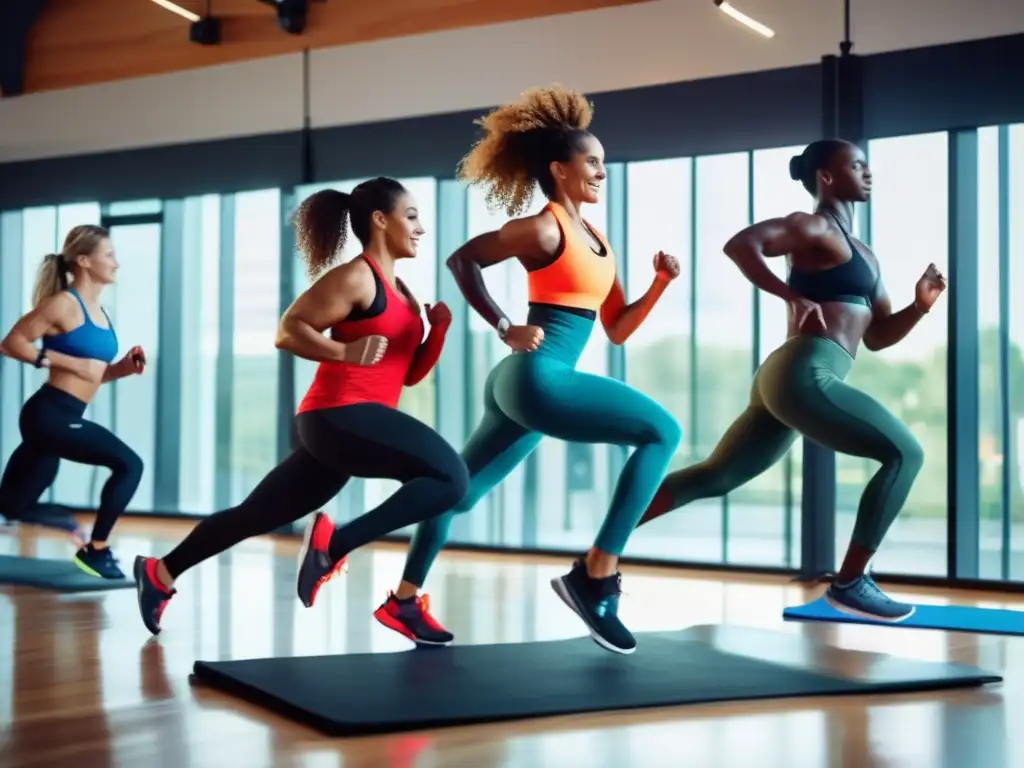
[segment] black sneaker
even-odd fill
[[[636,650],[636,642],[633,636],[617,616],[619,597],[621,590],[621,574],[617,573],[603,579],[595,579],[588,577],[584,560],[577,560],[569,573],[551,581],[552,588],[565,603],[584,620],[594,641],[606,649],[621,654],[630,654]]]
[[[416,596],[405,600],[399,600],[392,591],[384,603],[375,611],[374,616],[381,624],[403,635],[419,645],[434,646],[448,646],[453,640],[453,634],[447,631],[431,614],[429,608],[429,596],[425,594]]]
[[[142,619],[147,629],[154,635],[159,634],[161,630],[160,621],[169,601],[177,592],[173,589],[169,590],[161,584],[156,575],[157,558],[148,558],[141,556],[137,556],[134,562],[133,573],[136,583],[138,605]]]
[[[93,576],[110,580],[125,579],[125,575],[121,570],[117,561],[109,547],[100,549],[94,549],[91,543],[79,549],[72,561],[83,571]]]

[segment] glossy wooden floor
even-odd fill
[[[400,650],[410,646],[372,621],[371,613],[400,573],[404,549],[383,545],[355,555],[348,574],[329,584],[316,609],[304,610],[294,598],[295,540],[260,540],[246,544],[182,578],[159,641],[150,640],[137,615],[133,590],[70,596],[19,588],[0,588],[0,767],[40,766],[190,768],[435,768],[442,766],[473,768],[658,768],[791,768],[846,767],[995,768],[1024,765],[1024,715],[1024,639],[955,634],[907,629],[782,623],[782,608],[817,594],[777,579],[630,568],[624,581],[623,617],[634,630],[663,630],[699,624],[748,625],[807,635],[840,647],[883,652],[925,660],[956,660],[1005,674],[1005,683],[976,690],[892,696],[786,700],[571,717],[337,741],[215,692],[188,685],[194,660]],[[566,568],[567,562],[447,553],[435,569],[431,592],[435,611],[464,644],[581,636],[580,625],[551,592],[547,580]],[[165,553],[190,524],[131,521],[122,521],[115,549],[127,565],[136,554]],[[0,553],[70,557],[70,546],[59,538],[24,530],[0,536]],[[920,603],[958,602],[1024,609],[1009,597],[971,593],[945,594],[893,591]]]

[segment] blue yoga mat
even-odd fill
[[[808,604],[787,608],[783,612],[784,619],[793,620],[837,622],[906,628],[931,629],[1005,635],[1024,635],[1024,611],[961,606],[918,605],[913,615],[901,622],[886,622],[853,616],[840,612],[829,605],[823,597]]]

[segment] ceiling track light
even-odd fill
[[[773,38],[775,33],[772,29],[748,16],[734,7],[725,0],[714,0],[716,7],[724,13],[745,26],[754,32],[768,38]]]
[[[206,0],[206,8],[203,16],[185,8],[172,0],[151,0],[157,5],[191,22],[189,32],[189,40],[200,45],[218,45],[220,41],[220,21],[210,15],[211,0]]]
[[[200,15],[181,6],[171,0],[151,0],[156,4],[167,10],[172,12],[180,16],[193,23],[200,21],[201,19]]]

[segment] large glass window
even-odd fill
[[[925,464],[898,519],[894,523],[872,566],[879,571],[936,575],[947,573],[947,387],[946,364],[948,303],[943,297],[904,341],[888,349],[873,353],[862,347],[848,381],[876,399],[907,424],[925,450]],[[870,205],[870,243],[880,263],[882,276],[895,312],[913,302],[916,283],[931,261],[945,272],[948,262],[948,138],[946,132],[873,140],[868,145],[869,162],[876,182]],[[849,542],[861,493],[879,466],[873,461],[840,455],[837,459],[837,540],[840,556]]]
[[[1006,319],[1009,333],[1009,384],[1007,402],[1010,415],[1010,443],[1004,454],[1011,465],[1010,478],[1010,497],[1011,507],[1008,513],[1013,523],[1008,544],[1012,552],[1010,577],[1017,580],[1024,579],[1024,507],[1024,383],[1024,309],[1020,301],[1020,286],[1024,285],[1024,218],[1018,214],[1024,210],[1024,123],[1009,127],[1007,139],[1008,191],[1006,210],[1009,214],[1008,251],[1010,298],[1010,316]]]
[[[136,344],[146,351],[147,367],[144,375],[127,377],[102,387],[98,392],[91,407],[96,414],[95,418],[109,428],[144,460],[145,468],[139,486],[128,506],[130,511],[153,511],[153,499],[155,454],[157,381],[161,374],[161,359],[159,345],[159,293],[162,225],[155,223],[110,227],[110,235],[121,265],[116,284],[105,291],[104,301],[118,330],[119,358]],[[106,469],[90,467],[89,505],[98,505],[102,485],[110,474]],[[75,501],[70,493],[67,503],[82,503],[80,497]]]
[[[657,401],[676,418],[683,430],[683,439],[668,471],[673,471],[697,460],[693,450],[691,415],[695,385],[690,368],[693,337],[691,314],[693,300],[691,238],[691,206],[692,162],[688,157],[650,162],[633,163],[627,166],[627,287],[630,301],[636,299],[651,284],[654,255],[661,250],[676,257],[680,264],[680,275],[669,287],[656,307],[625,345],[627,383]],[[706,559],[709,550],[719,554],[721,543],[721,524],[718,516],[702,514],[691,506],[674,511],[662,519],[637,529],[630,541],[631,555],[691,560]]]
[[[182,282],[183,286],[181,327],[182,350],[181,400],[179,502],[181,512],[206,513],[215,508],[216,436],[216,373],[219,348],[221,200],[217,194],[185,199],[184,214]]]
[[[278,354],[274,344],[280,309],[280,190],[271,189],[236,194],[235,202],[234,366],[232,402],[218,405],[232,408],[231,469],[231,503],[239,503],[277,463],[277,411],[278,393],[277,366]]]
[[[979,568],[981,578],[1024,579],[1024,538],[1021,531],[1024,514],[1024,491],[1020,448],[1024,422],[1024,315],[1016,306],[1014,285],[1021,282],[1019,260],[1024,257],[1019,218],[1012,214],[1024,205],[1024,125],[980,128],[978,134],[979,400],[979,499],[980,537]],[[1005,312],[1001,304],[1001,293],[1009,285],[1009,302]]]
[[[1001,285],[1000,214],[1001,199],[999,157],[999,127],[986,127],[978,130],[978,287],[979,409],[978,413],[979,465],[979,575],[983,578],[1001,578],[1003,553],[1002,525],[1006,511],[1003,507],[1003,422],[1007,401],[1001,385],[1001,326],[1002,316],[999,298]]]
[[[697,158],[695,166],[695,279],[694,283],[696,355],[693,376],[696,398],[690,443],[695,461],[708,457],[728,428],[748,405],[753,367],[753,287],[721,252],[729,238],[750,223],[748,152]],[[701,560],[764,560],[756,555],[761,544],[756,537],[738,536],[733,543],[731,528],[735,520],[741,525],[763,526],[765,514],[747,486],[726,497],[701,500],[691,504],[689,518],[708,534]],[[774,560],[780,559],[779,546],[775,544]],[[719,546],[713,546],[716,526]],[[778,509],[778,497],[772,500]]]

